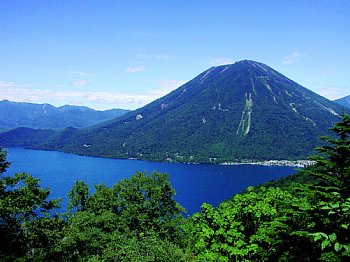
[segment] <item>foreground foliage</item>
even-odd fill
[[[304,214],[310,209],[310,203],[305,199],[300,199],[278,188],[262,189],[257,193],[253,191],[253,188],[249,188],[246,193],[237,195],[231,200],[221,204],[216,210],[211,206],[207,204],[202,205],[202,212],[191,217],[189,226],[189,230],[193,238],[193,244],[195,251],[199,257],[207,260],[218,261],[227,261],[228,259],[257,261],[296,257],[300,256],[302,246],[310,246],[309,240],[296,231],[307,228],[309,220]],[[294,243],[299,243],[295,246],[294,247]]]
[[[95,185],[94,192],[90,192],[88,185],[78,180],[69,193],[69,201],[67,213],[61,215],[55,214],[53,209],[59,205],[58,200],[48,200],[49,190],[40,188],[37,180],[26,174],[17,174],[13,177],[0,177],[0,261],[21,261],[25,260],[48,261],[295,261],[346,261],[350,259],[350,192],[349,188],[350,170],[350,117],[345,115],[342,120],[332,128],[336,138],[325,137],[327,144],[319,149],[321,155],[311,157],[317,164],[300,172],[296,175],[258,187],[250,187],[244,192],[222,203],[216,208],[208,204],[203,204],[201,212],[194,214],[187,219],[183,218],[184,209],[174,200],[175,192],[171,186],[167,175],[155,172],[151,174],[139,173],[119,182],[111,188],[104,185]],[[6,160],[6,151],[0,150],[0,174],[4,173],[9,164]]]
[[[175,191],[172,189],[167,175],[156,172],[148,176],[144,173],[137,173],[129,179],[124,179],[111,188],[101,185],[96,185],[94,194],[90,194],[87,185],[83,182],[77,182],[69,193],[70,200],[68,205],[70,209],[63,232],[65,238],[56,246],[55,257],[61,256],[61,259],[70,261],[85,258],[107,259],[115,257],[128,260],[132,257],[136,260],[135,255],[140,256],[139,260],[145,257],[151,261],[153,257],[162,257],[166,258],[166,254],[171,253],[174,257],[174,261],[180,259],[183,253],[177,246],[183,238],[179,229],[182,218],[181,214],[184,210],[174,199]],[[142,251],[146,246],[146,250]]]
[[[53,209],[59,206],[59,200],[48,200],[49,190],[41,188],[38,183],[39,180],[25,173],[16,174],[12,177],[1,177],[0,182],[0,261],[11,261],[20,256],[38,256],[47,250],[61,234],[62,225],[63,221],[60,217],[51,213]],[[6,160],[6,152],[0,149],[0,176],[8,168],[9,164]]]

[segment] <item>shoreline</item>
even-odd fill
[[[295,161],[287,160],[266,160],[264,161],[250,161],[234,162],[230,162],[218,163],[221,165],[253,165],[272,166],[284,166],[295,167],[304,168],[315,164],[317,162],[310,160],[293,160]]]
[[[303,168],[310,166],[315,164],[317,162],[310,160],[265,160],[261,161],[247,160],[243,160],[239,162],[214,162],[209,160],[209,162],[195,162],[179,161],[175,161],[170,158],[163,160],[156,160],[158,161],[153,160],[136,157],[122,158],[118,158],[102,156],[88,155],[76,153],[65,151],[45,149],[40,149],[23,146],[6,146],[2,148],[16,147],[33,150],[44,151],[53,151],[82,156],[89,157],[102,158],[109,159],[132,160],[144,161],[148,162],[169,163],[176,163],[196,165],[201,164],[205,164],[228,165],[250,165],[273,166],[283,166]]]

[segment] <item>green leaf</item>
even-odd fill
[[[329,245],[330,245],[330,241],[328,240],[324,240],[323,242],[322,240],[321,247],[322,251],[323,250]]]
[[[314,234],[310,234],[310,236],[313,236],[314,241],[317,241],[322,239],[323,237],[321,233],[312,233]]]
[[[335,208],[339,208],[339,203],[336,203],[331,206],[331,207],[335,209]]]
[[[341,227],[345,229],[348,229],[349,228],[349,224],[341,224]]]
[[[334,246],[335,251],[338,252],[342,247],[342,245],[340,243],[336,242]]]
[[[344,247],[346,251],[350,251],[350,245],[343,245],[343,247]]]
[[[331,233],[333,234],[329,235],[329,240],[332,242],[336,242],[334,241],[338,238],[337,237],[335,233]]]

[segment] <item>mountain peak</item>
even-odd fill
[[[263,63],[244,59],[233,64],[212,67],[164,97],[160,98],[145,106],[116,119],[85,130],[64,131],[39,147],[74,152],[79,154],[117,158],[135,158],[151,160],[170,160],[185,162],[234,162],[241,159],[259,160],[274,159],[301,159],[307,156],[319,142],[317,137],[327,134],[329,127],[338,121],[343,109],[339,106],[294,82]],[[5,135],[1,141],[11,141]]]
[[[261,71],[267,73],[277,73],[277,71],[276,71],[267,65],[263,63],[251,60],[242,60],[235,63],[235,64],[239,65],[243,65],[252,67],[253,68]]]
[[[249,65],[254,67],[259,66],[266,67],[264,68],[268,69],[266,68],[271,69],[270,67],[263,63],[252,60],[245,59],[243,60],[235,61],[234,63],[222,65],[216,66],[213,67],[223,67],[235,65]]]
[[[221,78],[230,79],[242,79],[242,81],[249,80],[248,83],[260,78],[273,79],[276,81],[289,82],[294,82],[284,76],[270,67],[263,63],[251,60],[242,60],[231,64],[216,66],[210,68],[203,72],[193,80],[196,81],[202,86],[206,84],[210,84],[217,79],[223,79]]]

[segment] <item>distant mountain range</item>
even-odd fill
[[[252,160],[281,159],[302,159],[307,157],[320,142],[319,136],[329,134],[329,128],[340,119],[343,107],[303,87],[264,64],[253,61],[244,60],[230,65],[212,67],[169,94],[139,109],[130,112],[118,118],[84,129],[68,129],[59,132],[38,130],[16,129],[0,135],[0,145],[23,145],[40,149],[57,150],[85,155],[115,158],[133,158],[160,161],[201,162],[234,162],[247,159]]]
[[[115,118],[124,114],[130,110],[114,109],[103,111],[99,111],[83,106],[73,106],[67,105],[59,107],[55,107],[49,104],[39,104],[19,102],[11,102],[7,100],[0,101],[0,129],[11,129],[19,127],[24,127],[46,129],[59,129],[69,127],[81,128],[89,126]]]
[[[342,106],[344,106],[348,108],[350,108],[350,95],[349,95],[347,96],[346,96],[342,98],[335,100],[333,101],[336,103]]]

